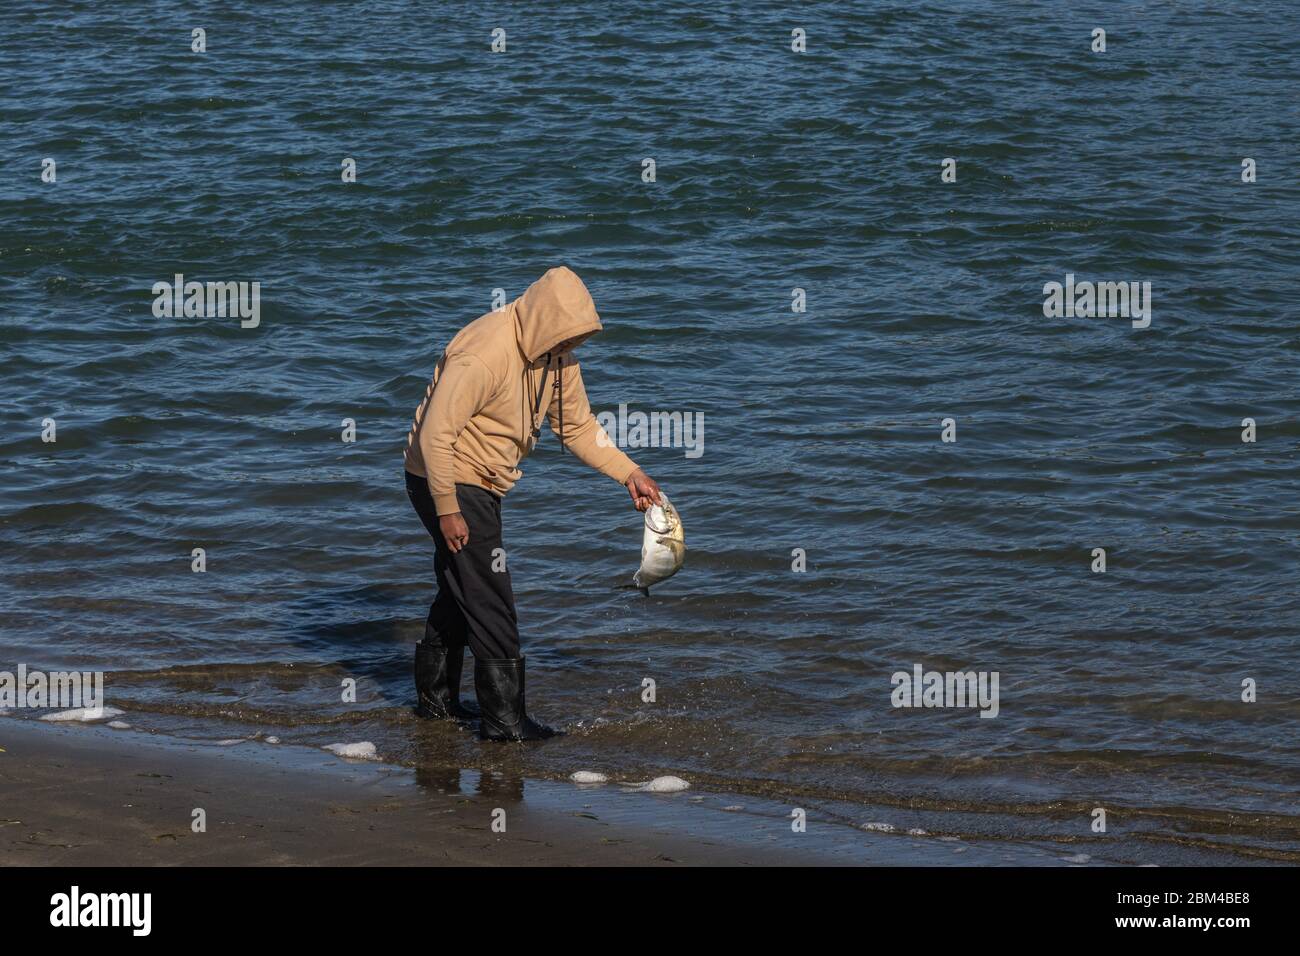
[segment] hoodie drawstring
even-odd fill
[[[565,447],[564,420],[563,411],[563,354],[557,358],[557,378],[559,434],[561,446],[561,454],[563,454]]]
[[[540,438],[540,425],[539,420],[542,398],[549,376],[550,369],[551,353],[546,353],[542,378],[532,405],[531,428],[531,434],[534,439]],[[556,357],[557,372],[556,389],[558,396],[558,432],[561,443],[561,453],[565,451],[564,432],[563,403],[563,355]],[[533,376],[530,368],[529,379]]]
[[[533,440],[540,438],[540,428],[539,417],[542,399],[549,375],[550,352],[546,354],[546,362],[539,387],[531,408],[530,429]],[[528,377],[532,379],[532,373],[530,368]]]

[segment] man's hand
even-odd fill
[[[660,489],[656,482],[638,467],[629,477],[625,484],[638,511],[646,511],[651,505],[660,503]]]
[[[469,530],[461,512],[439,516],[439,527],[449,550],[453,553],[457,553],[466,546],[469,540]]]

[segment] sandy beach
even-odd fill
[[[428,780],[386,765],[347,760],[298,748],[189,746],[143,735],[127,743],[95,727],[53,728],[10,719],[2,725],[0,800],[0,865],[564,865],[787,864],[831,862],[791,846],[727,846],[690,833],[665,832],[582,808],[590,794],[577,794],[573,810],[531,806],[522,784],[456,774]],[[207,831],[194,833],[191,825],[195,808],[206,810]],[[505,810],[506,833],[492,832],[493,810]]]
[[[897,833],[871,832],[811,817],[805,831],[796,833],[778,808],[736,803],[738,796],[689,790],[678,794],[640,794],[620,785],[587,786],[468,770],[413,770],[376,761],[350,760],[310,748],[245,741],[228,747],[85,724],[53,725],[10,718],[0,725],[0,866],[207,865],[692,866],[901,865],[1075,865],[1086,860],[1071,848],[1044,844],[916,839]],[[195,809],[205,811],[206,833],[192,829]],[[494,831],[492,822],[504,812],[505,832]]]

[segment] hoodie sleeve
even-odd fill
[[[570,358],[563,366],[563,425],[560,421],[560,397],[554,397],[549,404],[547,415],[551,428],[559,437],[565,447],[584,463],[620,483],[625,483],[638,466],[617,447],[597,421],[590,407],[578,363]],[[553,373],[553,380],[559,376]]]
[[[488,367],[476,355],[460,354],[448,358],[437,381],[420,429],[419,443],[425,466],[428,484],[438,516],[460,511],[455,489],[453,446],[471,417],[485,406],[495,387],[495,382]]]

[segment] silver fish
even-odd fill
[[[640,590],[642,594],[648,596],[650,587],[671,577],[682,567],[685,555],[684,530],[680,515],[665,495],[660,492],[660,504],[653,505],[645,512],[641,564],[633,579],[633,586]]]

